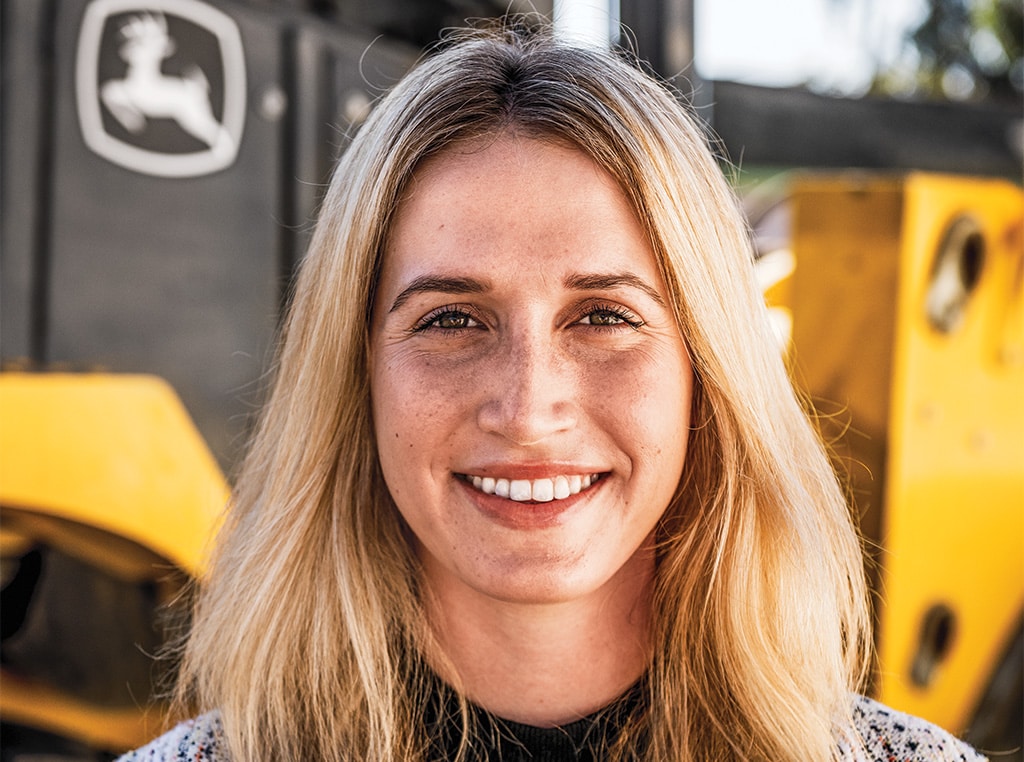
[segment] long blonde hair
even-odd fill
[[[310,250],[297,281],[276,368],[276,381],[242,472],[208,578],[203,579],[182,670],[178,697],[195,709],[219,709],[232,755],[240,760],[425,760],[430,741],[422,719],[430,681],[415,656],[429,637],[417,593],[416,564],[379,470],[370,414],[367,362],[368,317],[389,225],[404,188],[420,161],[462,140],[508,129],[573,144],[616,178],[650,237],[697,377],[688,455],[680,485],[659,526],[659,559],[653,611],[655,655],[643,685],[647,696],[606,758],[665,760],[799,760],[835,758],[836,734],[850,734],[851,696],[864,674],[869,624],[859,541],[825,453],[787,378],[753,281],[746,225],[702,131],[673,94],[619,54],[579,49],[505,25],[497,30],[464,32],[428,57],[378,104],[341,160],[330,185]]]

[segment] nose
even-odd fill
[[[486,394],[478,409],[478,424],[483,431],[497,434],[518,445],[525,446],[541,443],[553,435],[572,429],[577,424],[578,386],[573,362],[559,351],[553,337],[524,332],[497,345]]]

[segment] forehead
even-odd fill
[[[538,191],[541,187],[573,186],[582,181],[599,184],[607,197],[615,196],[617,201],[628,201],[614,179],[582,149],[564,140],[545,136],[532,136],[511,130],[460,141],[425,159],[417,166],[399,201],[399,215],[412,203],[422,203],[423,194],[464,200],[483,189],[493,190],[496,196],[507,198],[525,213],[546,200]]]
[[[655,264],[648,237],[629,201],[613,177],[579,148],[559,142],[511,134],[503,134],[457,144],[424,161],[416,170],[400,200],[389,231],[384,260],[384,270],[424,263],[445,254],[476,259],[491,257],[513,258],[545,254],[549,264],[569,264],[575,255],[585,254],[649,265]]]

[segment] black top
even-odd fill
[[[606,756],[601,752],[614,743],[630,716],[642,707],[642,689],[639,683],[612,704],[586,717],[562,726],[543,728],[515,722],[497,717],[476,706],[470,705],[471,722],[469,759],[473,762],[588,762],[597,762]],[[442,689],[448,695],[434,704],[434,713],[439,705],[446,706],[445,720],[438,724],[436,713],[427,718],[428,731],[434,738],[432,758],[444,760],[454,759],[463,735],[457,701],[449,691]]]

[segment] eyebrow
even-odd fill
[[[630,273],[600,273],[596,274],[580,274],[567,277],[564,282],[565,288],[588,291],[609,290],[625,286],[640,290],[662,307],[667,306],[664,299],[659,292],[639,277]]]
[[[447,277],[426,275],[416,278],[398,294],[389,310],[393,312],[397,310],[414,294],[429,292],[434,293],[463,294],[484,293],[490,289],[490,285],[483,281],[466,277]],[[661,306],[666,306],[664,298],[656,290],[639,277],[630,273],[596,273],[594,274],[579,274],[568,276],[563,283],[567,289],[582,291],[594,291],[609,290],[622,287],[630,287],[640,290]]]
[[[444,277],[427,275],[416,278],[404,289],[396,297],[389,311],[393,312],[400,308],[413,294],[426,292],[460,294],[483,293],[489,289],[489,284],[472,278],[460,277]]]

